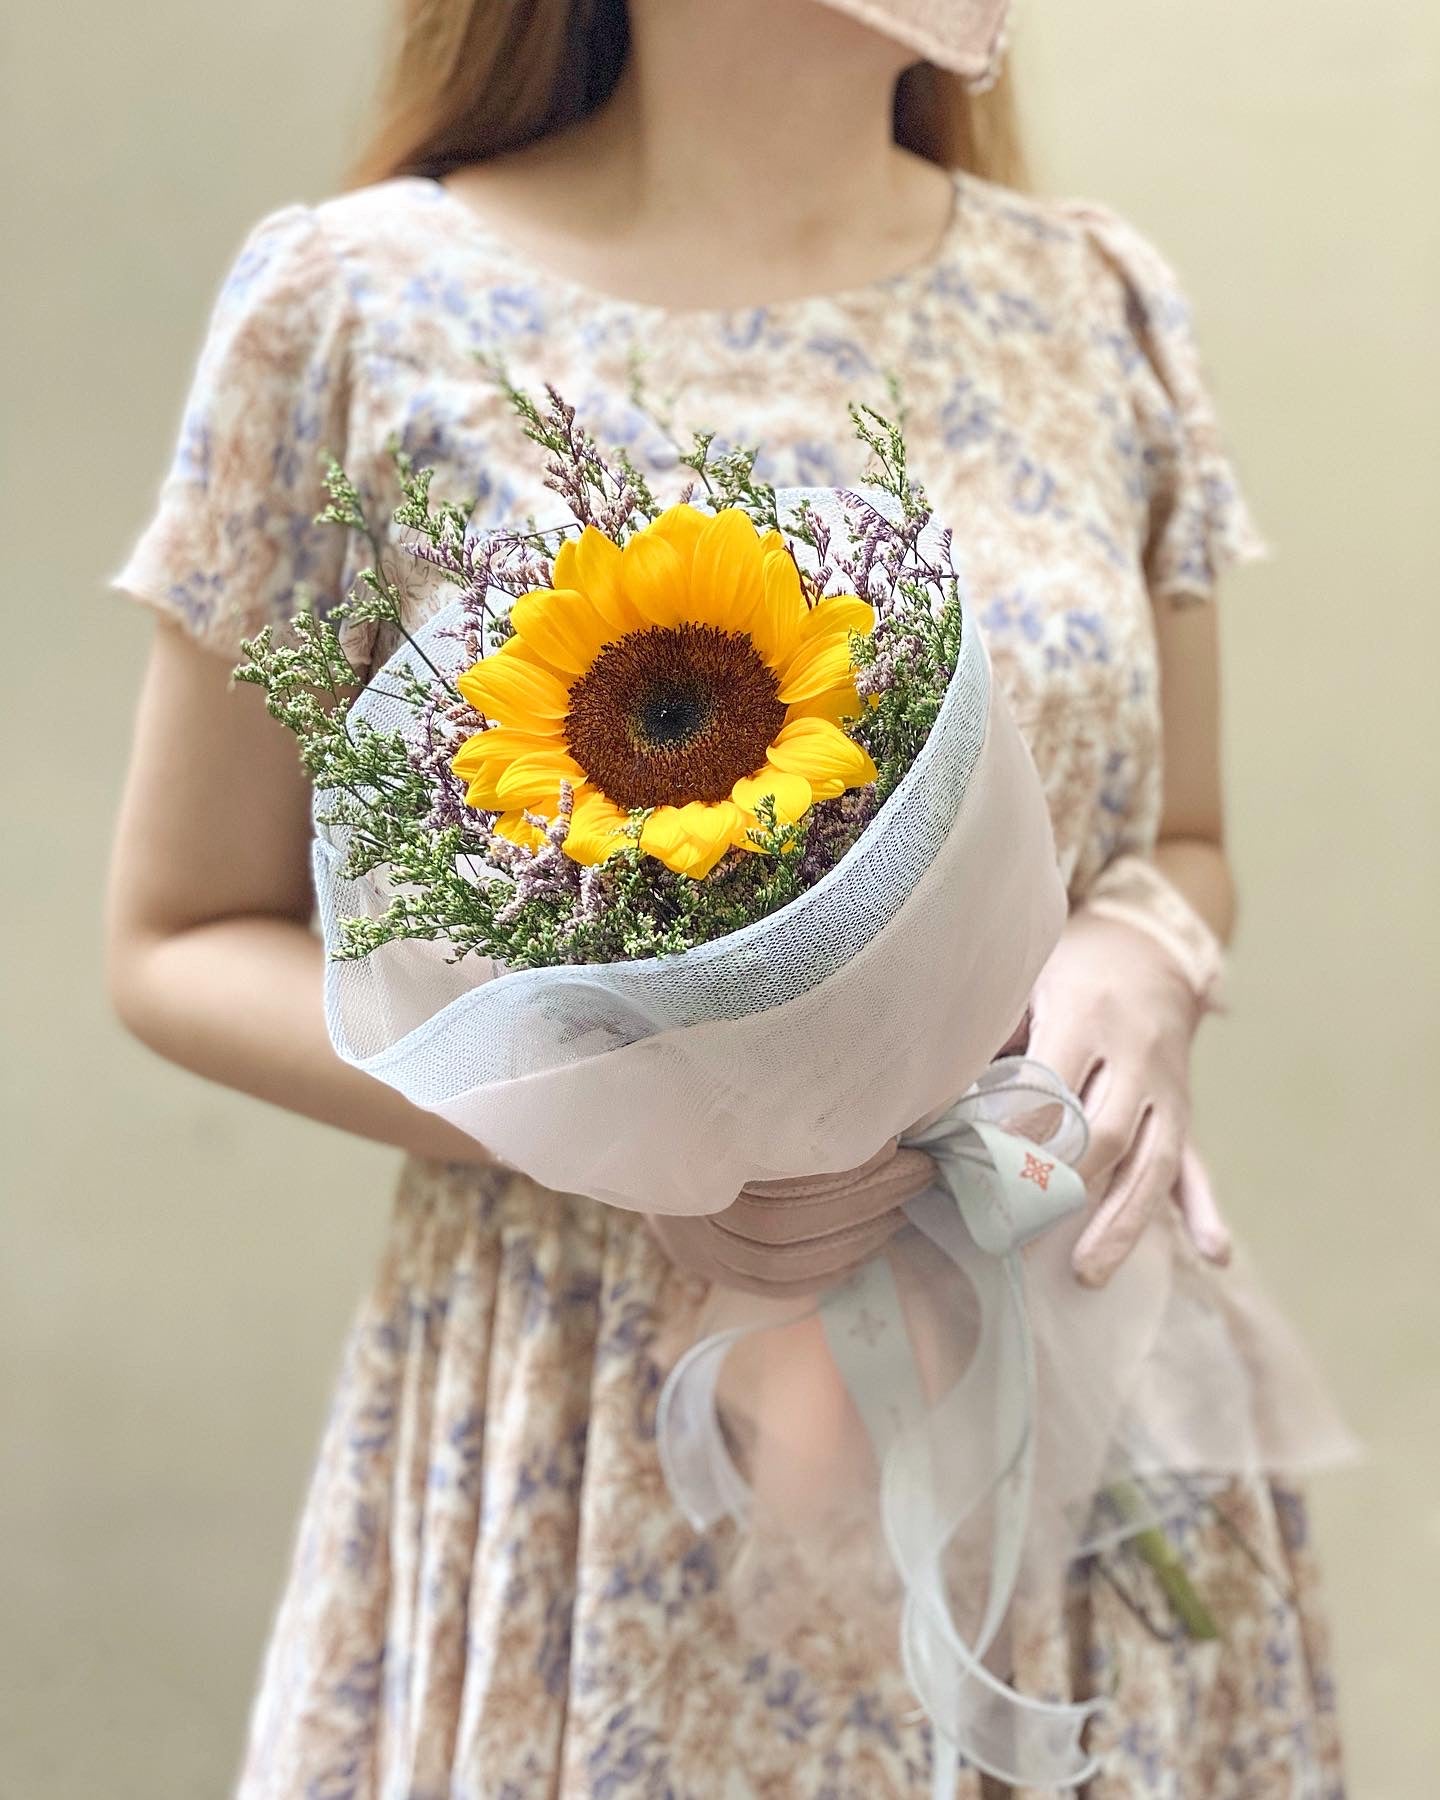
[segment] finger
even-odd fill
[[[1220,1210],[1205,1166],[1192,1145],[1187,1142],[1183,1150],[1174,1190],[1174,1199],[1180,1210],[1188,1235],[1200,1254],[1212,1263],[1223,1266],[1229,1263],[1233,1248],[1232,1236]]]
[[[1037,1012],[1033,1017],[1026,1055],[1029,1059],[1044,1064],[1073,1092],[1079,1096],[1104,1059],[1091,1034],[1080,1033],[1057,1020],[1053,1027],[1045,1015]]]
[[[1178,1147],[1173,1125],[1153,1109],[1146,1113],[1140,1132],[1090,1223],[1086,1227],[1072,1252],[1072,1266],[1078,1278],[1088,1286],[1103,1286],[1132,1252],[1159,1203],[1173,1192],[1178,1172]]]
[[[1132,1149],[1144,1123],[1149,1103],[1147,1094],[1108,1065],[1102,1062],[1080,1092],[1089,1127],[1089,1144],[1076,1166],[1093,1199],[1102,1198],[1109,1188],[1115,1172]]]

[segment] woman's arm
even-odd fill
[[[1159,658],[1162,725],[1163,806],[1154,861],[1225,943],[1229,940],[1235,920],[1235,896],[1225,848],[1220,741],[1220,692],[1217,605],[1180,603],[1160,595],[1153,606]]]
[[[143,689],[111,868],[106,922],[108,978],[114,1005],[124,1024],[151,1049],[194,1072],[344,1130],[418,1154],[446,1160],[484,1162],[484,1150],[456,1129],[341,1061],[329,1043],[322,1008],[323,947],[310,927],[310,793],[291,738],[266,713],[258,689],[231,686],[227,661],[196,645],[177,624],[160,621]]]
[[[1078,1166],[1090,1192],[1093,1210],[1071,1253],[1076,1274],[1089,1285],[1103,1285],[1130,1254],[1157,1208],[1173,1197],[1200,1252],[1215,1262],[1227,1260],[1230,1240],[1198,1161],[1189,1149],[1191,1045],[1205,1005],[1198,977],[1214,947],[1202,944],[1192,967],[1147,921],[1094,896],[1074,910],[1032,996],[1031,1054],[1052,1066],[1084,1103],[1091,1134]],[[1164,791],[1155,865],[1223,941],[1233,927],[1234,895],[1223,840],[1216,609],[1157,597],[1154,606],[1161,679]],[[1147,905],[1143,890],[1126,905]]]

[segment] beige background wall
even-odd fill
[[[347,1312],[377,1251],[392,1159],[190,1080],[123,1041],[99,999],[96,903],[147,622],[100,589],[151,503],[214,282],[260,211],[331,187],[372,57],[377,0],[250,0],[244,7],[67,0],[9,10],[0,112],[5,164],[4,507],[5,1044],[0,1329],[0,1800],[198,1800],[223,1795]],[[1235,577],[1226,612],[1233,839],[1245,896],[1232,1019],[1207,1033],[1199,1073],[1202,1126],[1232,1208],[1373,1448],[1368,1468],[1321,1484],[1317,1510],[1333,1576],[1344,1702],[1361,1800],[1411,1800],[1436,1791],[1440,1480],[1435,1434],[1437,1252],[1435,895],[1440,885],[1435,722],[1440,243],[1440,10],[1420,0],[1028,0],[1019,36],[1043,186],[1110,199],[1155,235],[1188,280],[1232,443],[1280,561]]]

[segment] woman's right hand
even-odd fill
[[[310,790],[291,738],[268,715],[257,689],[231,684],[229,661],[196,644],[177,623],[159,621],[141,696],[112,860],[106,914],[107,977],[116,1012],[132,1033],[162,1056],[208,1078],[347,1131],[426,1157],[455,1162],[491,1162],[482,1145],[341,1060],[330,1045],[323,1014],[324,949],[312,926]]]

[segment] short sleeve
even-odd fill
[[[1127,368],[1149,498],[1144,560],[1150,593],[1181,599],[1213,599],[1220,571],[1233,564],[1266,559],[1274,554],[1252,513],[1221,426],[1196,331],[1192,307],[1170,262],[1138,229],[1108,207],[1088,199],[1062,202],[1065,212],[1084,229],[1105,273],[1118,284],[1116,336]]]
[[[350,326],[348,295],[337,258],[313,209],[295,204],[270,213],[252,228],[219,288],[186,398],[174,452],[160,489],[156,510],[108,586],[138,598],[180,622],[206,647],[238,659],[240,642],[267,623],[283,626],[299,611],[306,592],[323,613],[343,598],[346,540],[345,528],[313,523],[325,503],[322,451],[344,459],[349,394]]]

